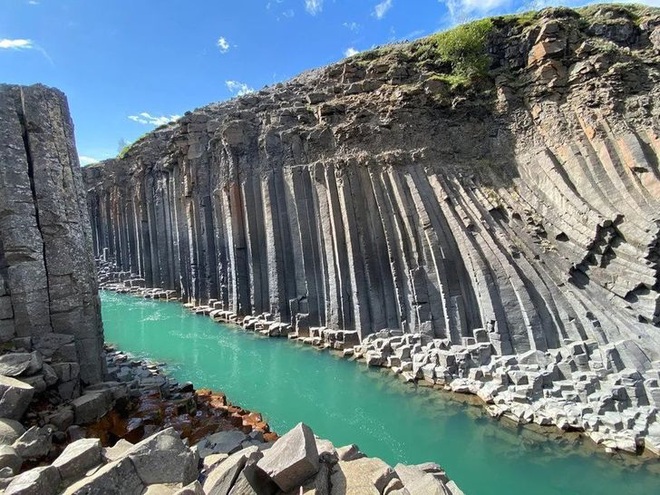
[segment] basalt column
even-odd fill
[[[73,128],[65,96],[59,91],[39,85],[27,87],[0,85],[0,340],[3,344],[17,338],[23,347],[32,346],[45,352],[60,349],[64,361],[75,364],[84,383],[93,383],[103,380],[103,335],[88,213],[74,139]]]

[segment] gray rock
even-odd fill
[[[230,454],[241,450],[241,445],[249,436],[238,430],[234,430],[232,431],[225,431],[216,433],[203,438],[197,445],[197,447],[200,457],[203,458],[211,454]]]
[[[186,485],[194,481],[198,475],[198,458],[181,440],[177,432],[172,428],[168,428],[138,443],[128,452],[128,456],[133,463],[139,476],[146,485],[160,483],[182,483]]]
[[[45,457],[49,452],[52,445],[52,438],[53,428],[49,425],[42,427],[34,426],[29,429],[18,439],[14,442],[13,446],[17,453],[24,459],[39,459]]]
[[[3,375],[7,377],[16,377],[27,371],[30,367],[32,356],[30,353],[11,353],[0,356],[0,375]]]
[[[74,413],[75,423],[79,425],[84,425],[93,423],[97,421],[102,417],[109,412],[112,407],[112,394],[107,391],[94,391],[83,395],[75,399],[71,403]]]
[[[109,463],[90,475],[73,484],[64,491],[62,495],[140,495],[145,487],[132,462],[128,458],[124,458],[117,461]]]
[[[341,447],[336,450],[338,456],[338,460],[343,461],[349,461],[359,459],[367,456],[360,451],[358,446],[354,444],[351,444],[346,446]]]
[[[51,465],[58,469],[61,478],[71,480],[76,479],[82,476],[90,469],[102,463],[101,450],[101,443],[99,439],[90,439],[78,440],[68,445],[65,449]]]
[[[305,424],[299,423],[294,428],[278,439],[272,447],[264,453],[264,457],[258,462],[259,468],[266,472],[283,491],[288,491],[302,484],[319,470],[319,458],[315,440],[312,430]]]
[[[183,487],[175,492],[174,491],[174,495],[205,495],[201,484],[197,480],[192,483]]]
[[[260,458],[262,454],[256,446],[252,446],[231,455],[226,460],[219,464],[211,470],[203,484],[203,490],[206,495],[228,495],[231,489],[247,462],[249,458]]]
[[[6,489],[5,495],[55,495],[58,491],[60,480],[57,469],[50,466],[38,467],[23,473],[15,477]]]
[[[25,433],[25,429],[22,424],[17,421],[10,419],[0,418],[0,445],[10,445],[14,443],[19,437]]]
[[[114,446],[102,449],[102,454],[103,458],[107,461],[115,461],[121,458],[126,456],[135,445],[123,439],[119,439]]]
[[[350,461],[339,461],[332,471],[331,479],[332,495],[337,495],[350,493],[357,494],[379,494],[382,492],[375,486],[374,482],[382,482],[382,474],[391,468],[384,462],[377,458],[369,458],[366,457]]]
[[[5,418],[19,420],[25,412],[35,392],[33,387],[25,383],[14,378],[2,376],[0,374],[0,417]]]
[[[8,445],[0,445],[0,469],[6,468],[10,468],[12,472],[12,476],[18,473],[22,465],[23,461],[21,457],[14,448]]]

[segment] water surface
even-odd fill
[[[140,299],[130,296],[103,292],[102,307],[106,341],[140,357],[147,357],[167,363],[169,371],[180,381],[192,381],[197,388],[210,388],[224,392],[233,403],[262,413],[274,431],[283,433],[301,421],[309,424],[317,435],[329,439],[337,446],[356,442],[368,456],[380,457],[391,465],[401,462],[409,464],[433,461],[441,465],[468,495],[496,494],[555,495],[584,494],[660,494],[660,468],[654,467],[623,468],[620,462],[579,449],[566,449],[557,442],[509,429],[479,413],[479,409],[457,403],[436,391],[404,384],[397,377],[285,340],[263,338],[228,325],[219,325],[207,317],[191,314],[179,304]]]

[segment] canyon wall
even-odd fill
[[[0,85],[0,344],[6,349],[37,350],[52,363],[61,363],[55,367],[59,379],[77,390],[80,380],[88,384],[102,381],[104,374],[103,335],[89,220],[74,138],[73,127],[65,96],[59,91],[39,85],[29,86]]]
[[[121,269],[141,275],[148,286],[177,290],[185,300],[200,304],[212,299],[240,315],[269,313],[304,332],[311,326],[357,330],[361,338],[385,328],[420,333],[461,345],[483,328],[497,355],[556,349],[572,342],[615,343],[625,366],[647,370],[660,356],[660,290],[658,263],[660,252],[660,17],[657,9],[633,10],[601,6],[579,13],[566,9],[549,9],[531,18],[494,18],[487,42],[490,66],[487,78],[456,88],[448,75],[451,63],[425,54],[429,42],[394,45],[371,51],[240,98],[198,109],[140,139],[120,157],[84,169],[95,254],[110,256]]]

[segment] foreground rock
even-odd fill
[[[336,449],[330,442],[316,438],[309,427],[301,423],[274,442],[256,442],[230,455],[211,454],[216,460],[199,470],[198,444],[189,448],[172,428],[157,433],[134,445],[124,441],[122,446],[113,449],[113,456],[102,455],[100,442],[96,439],[83,439],[69,445],[51,465],[38,467],[1,481],[7,495],[49,495],[59,493],[70,495],[96,494],[123,495],[204,495],[250,494],[263,495],[313,493],[320,495],[367,494],[462,494],[436,464],[417,466],[397,465],[394,469],[379,459],[365,457],[356,446]],[[0,463],[11,452],[0,449]]]

